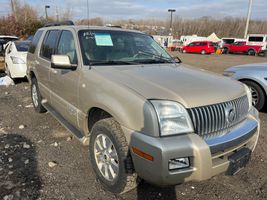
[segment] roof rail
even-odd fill
[[[115,25],[107,24],[106,27],[113,28],[121,28],[123,27],[119,25]]]
[[[53,22],[45,24],[44,27],[61,26],[66,25],[70,26],[75,24],[73,22],[73,21],[68,20],[70,21],[57,22]]]

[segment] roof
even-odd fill
[[[79,25],[70,25],[72,26],[67,25],[63,25],[61,26],[56,26],[44,27],[40,29],[43,30],[51,30],[58,29],[56,30],[72,29],[76,31],[83,30],[96,30],[113,31],[123,31],[127,32],[144,33],[136,30],[123,29],[121,28],[114,27],[98,26]]]
[[[17,39],[19,38],[15,36],[1,35],[0,34],[0,38],[4,39],[5,38],[10,38]]]

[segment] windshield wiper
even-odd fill
[[[141,54],[149,56],[153,56],[155,58],[151,59],[153,58],[147,59],[145,59],[145,61],[152,62],[152,63],[160,61],[162,63],[167,63],[165,62],[170,63],[175,63],[175,61],[171,58],[167,58],[162,56],[162,54],[160,55],[155,54],[147,52],[141,51],[139,51],[138,54]]]
[[[115,60],[111,60],[103,61],[93,60],[88,63],[93,66],[98,65],[133,65],[137,63],[128,61]]]

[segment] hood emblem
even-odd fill
[[[225,111],[226,121],[229,123],[231,123],[235,120],[236,116],[236,111],[233,105],[230,104],[225,107]]]

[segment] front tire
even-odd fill
[[[133,173],[133,164],[131,158],[129,154],[128,144],[119,124],[112,118],[109,118],[98,121],[93,127],[91,133],[89,148],[89,152],[90,158],[96,177],[104,188],[113,193],[122,194],[131,190],[135,188],[138,184],[138,178],[136,173]]]
[[[252,101],[254,108],[255,106],[257,110],[261,111],[265,105],[266,101],[266,97],[265,93],[261,87],[256,83],[252,81],[241,81],[249,87],[252,93]]]
[[[42,97],[40,93],[38,85],[37,80],[38,79],[34,78],[32,80],[31,88],[31,92],[32,102],[34,107],[36,111],[36,112],[41,113],[45,113],[46,111],[47,110],[43,107],[42,102]]]

